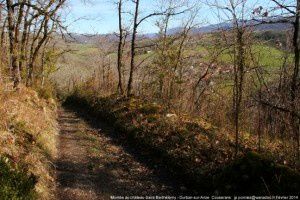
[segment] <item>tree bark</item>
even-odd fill
[[[291,98],[291,107],[292,111],[291,122],[294,135],[296,143],[296,155],[298,160],[300,159],[300,155],[299,132],[299,120],[295,114],[292,114],[297,112],[297,105],[296,98],[298,87],[297,87],[299,80],[299,62],[300,58],[299,49],[299,23],[300,19],[299,18],[300,4],[299,0],[297,0],[297,5],[295,18],[294,27],[293,43],[294,53],[294,68],[292,77],[291,88],[291,94],[290,92]]]
[[[128,98],[130,96],[132,91],[133,73],[135,69],[135,59],[136,51],[135,53],[136,42],[136,38],[138,23],[139,5],[139,0],[136,0],[135,3],[135,10],[134,19],[133,28],[131,44],[131,57],[130,68],[130,72],[128,82],[127,90],[127,94]]]
[[[26,42],[28,37],[29,29],[28,31],[29,23],[27,19],[29,14],[30,9],[29,5],[26,10],[26,12],[24,16],[23,29],[20,48],[20,54],[19,67],[21,74],[24,70],[23,69],[23,63],[25,62],[26,58],[25,52],[26,46]]]
[[[17,39],[14,31],[15,31],[15,25],[13,21],[14,19],[14,10],[12,6],[13,3],[12,0],[6,0],[7,12],[8,27],[9,39],[9,45],[10,57],[10,61],[11,65],[13,82],[14,88],[16,88],[16,90],[19,86],[20,80],[21,82],[20,72],[17,60],[18,58],[17,54],[16,43],[15,43]]]
[[[117,63],[118,77],[118,91],[119,91],[122,96],[124,92],[122,82],[122,66],[123,48],[123,36],[124,38],[122,23],[122,6],[123,0],[119,0],[118,7],[119,26],[119,35],[118,52],[118,59]]]

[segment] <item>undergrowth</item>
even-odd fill
[[[286,166],[281,166],[259,154],[251,153],[256,150],[249,138],[242,139],[240,148],[241,152],[237,159],[233,159],[234,151],[234,139],[231,134],[224,132],[201,118],[191,118],[188,116],[178,116],[171,113],[162,106],[156,103],[143,101],[137,98],[129,98],[113,96],[102,97],[87,87],[82,88],[77,88],[73,94],[66,99],[65,104],[78,108],[79,107],[97,118],[101,118],[115,127],[118,132],[122,135],[144,154],[156,159],[155,161],[167,167],[170,173],[185,182],[187,186],[202,193],[230,194],[235,193],[248,194],[299,194],[298,188],[300,187],[299,173],[293,171]],[[249,187],[246,185],[255,185],[255,187]]]
[[[56,156],[56,137],[58,132],[56,118],[56,105],[54,100],[50,97],[46,100],[40,97],[38,93],[33,90],[21,86],[20,91],[5,91],[0,84],[0,153],[1,163],[0,176],[1,180],[0,187],[0,199],[49,199],[53,198],[54,185],[54,175],[52,171],[53,166],[51,164]]]
[[[31,175],[29,177],[26,173],[26,172],[15,170],[17,169],[12,169],[13,167],[8,164],[3,158],[0,158],[0,199],[4,200],[23,199],[34,199],[37,197],[34,188],[37,181],[35,176]]]

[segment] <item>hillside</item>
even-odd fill
[[[96,44],[104,38],[105,38],[110,41],[115,42],[118,40],[117,36],[114,34],[81,34],[71,33],[69,37],[68,36],[67,41],[81,44],[85,44],[89,45],[92,44]],[[254,27],[254,31],[258,33],[263,32],[269,31],[276,32],[280,32],[288,30],[289,30],[293,27],[289,24],[285,23],[281,23],[259,24],[257,23],[259,22],[252,21],[247,22],[250,24],[258,24]],[[205,25],[200,27],[196,27],[191,30],[191,34],[207,34],[220,31],[220,30],[224,30],[231,29],[232,25],[229,23],[217,23],[219,24]],[[184,29],[181,27],[174,27],[176,28],[171,28],[167,30],[168,35],[174,35],[181,32]],[[156,33],[145,33],[138,36],[141,38],[154,39],[160,36]],[[277,20],[272,20],[275,21]]]
[[[191,118],[185,115],[178,115],[170,113],[162,106],[156,103],[144,101],[137,98],[128,99],[120,97],[112,96],[103,97],[95,95],[98,91],[93,91],[91,85],[87,85],[79,88],[66,100],[65,105],[78,112],[84,112],[96,118],[96,123],[103,121],[114,127],[114,131],[118,132],[115,137],[124,139],[139,152],[151,160],[154,165],[167,168],[170,175],[183,182],[187,188],[192,189],[189,194],[194,194],[210,194],[217,193],[223,195],[237,194],[244,195],[268,195],[269,193],[278,195],[291,194],[299,195],[300,174],[278,163],[283,163],[282,158],[278,157],[276,151],[284,146],[280,141],[274,141],[264,140],[265,145],[264,153],[259,154],[255,153],[257,149],[254,138],[245,137],[240,140],[240,154],[237,159],[232,160],[233,153],[231,146],[234,146],[234,139],[231,134],[224,131],[200,118]],[[282,177],[281,181],[276,182],[276,177]],[[270,156],[273,160],[269,159]]]
[[[46,100],[39,97],[37,92],[31,89],[25,88],[23,85],[18,92],[6,91],[4,85],[0,85],[0,149],[0,199],[34,199],[38,197],[40,199],[49,199],[53,198],[53,192],[55,188],[54,178],[53,163],[57,153],[56,145],[57,141],[58,129],[56,118],[56,104],[53,99]]]
[[[216,0],[212,1],[182,0],[96,0],[2,0],[0,6],[0,200],[174,200],[215,199],[299,199],[300,194],[300,0]]]

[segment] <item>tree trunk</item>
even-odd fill
[[[15,42],[17,38],[15,38],[15,32],[14,34],[15,29],[15,25],[13,21],[14,15],[14,11],[12,5],[13,4],[12,0],[6,0],[7,11],[8,29],[9,37],[9,41],[10,61],[11,65],[13,82],[14,88],[18,89],[19,84],[21,80],[20,73],[17,60],[18,60],[17,53],[16,45]]]
[[[4,60],[6,53],[6,48],[4,43],[5,39],[5,31],[6,21],[7,21],[5,18],[5,20],[2,27],[1,34],[0,43],[0,47],[2,51],[0,53],[0,57],[1,61],[0,66],[0,82],[4,81],[3,80],[3,71],[5,71],[1,68],[4,66],[5,66],[5,58]],[[0,19],[2,15],[2,14],[0,11]],[[0,21],[2,20],[1,18]]]
[[[237,156],[239,149],[239,133],[241,105],[243,94],[244,71],[245,64],[244,51],[244,45],[243,36],[244,32],[243,28],[239,27],[237,27],[237,53],[236,51],[237,55],[236,54],[237,61],[235,73],[234,88],[235,88],[234,97],[234,117],[235,137],[235,156]]]
[[[28,78],[29,82],[27,82],[27,85],[33,84],[34,80],[34,74],[33,76],[34,70],[34,66],[39,53],[42,46],[46,41],[47,40],[49,35],[48,25],[49,19],[49,17],[46,13],[43,24],[43,27],[40,28],[40,30],[43,29],[43,37],[39,40],[37,45],[34,49],[33,53],[31,57],[29,65],[29,69]]]
[[[135,3],[136,6],[135,9],[134,21],[133,30],[131,44],[131,57],[130,68],[130,72],[128,82],[127,90],[127,94],[128,98],[130,96],[132,91],[133,73],[135,69],[135,48],[136,38],[138,23],[139,4],[139,0],[136,0]]]
[[[299,120],[296,115],[297,110],[297,106],[296,97],[298,88],[297,85],[299,81],[299,62],[300,58],[299,49],[299,23],[300,19],[299,18],[300,4],[299,0],[297,2],[297,6],[295,19],[294,26],[293,45],[294,51],[294,68],[292,77],[291,88],[291,94],[290,92],[291,98],[291,108],[292,112],[291,121],[293,131],[296,143],[296,152],[297,158],[299,161],[300,157],[300,151],[299,146],[300,148],[299,139]]]
[[[28,36],[28,31],[29,31],[28,29],[29,25],[27,20],[29,13],[30,9],[29,5],[26,10],[26,12],[24,18],[23,30],[21,42],[20,49],[20,54],[19,67],[21,74],[24,70],[23,69],[23,63],[24,63],[26,59],[25,52],[26,47],[26,43]]]
[[[118,77],[118,91],[119,91],[122,96],[124,92],[124,90],[123,92],[122,77],[122,66],[123,48],[123,39],[124,35],[123,35],[122,18],[122,0],[119,0],[118,8],[119,22],[119,35],[118,52],[118,59],[117,63]]]

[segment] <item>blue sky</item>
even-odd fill
[[[114,32],[118,30],[118,24],[117,7],[113,2],[116,0],[90,0],[86,3],[83,2],[83,0],[70,0],[68,4],[68,8],[66,9],[67,15],[67,24],[69,24],[69,31],[79,33],[89,33],[93,34],[98,33],[110,33]],[[218,23],[216,16],[212,10],[205,6],[201,6],[201,8],[198,19],[198,23],[204,25],[209,24],[213,24]],[[141,0],[141,16],[145,15],[150,12],[157,9],[157,0]],[[158,30],[155,25],[155,19],[151,19],[142,24],[139,30],[140,33],[154,33]],[[269,0],[248,0],[250,4],[259,5],[258,1],[266,2]],[[176,19],[172,25],[173,27],[180,26],[181,19]],[[125,20],[129,20],[130,16],[127,16]]]

